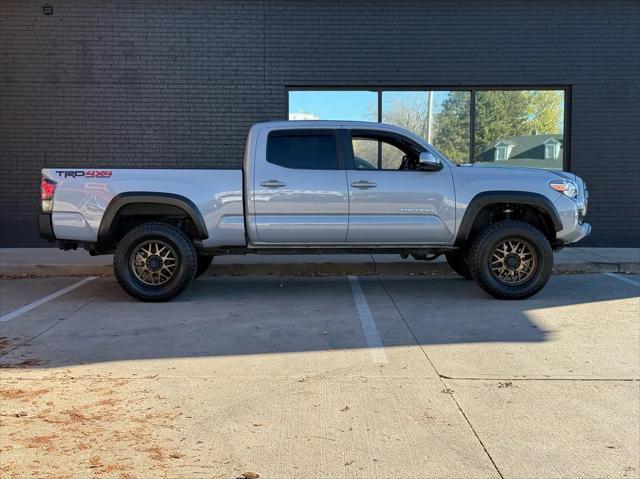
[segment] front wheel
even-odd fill
[[[114,273],[121,287],[130,295],[139,300],[156,302],[169,300],[183,292],[194,278],[197,265],[196,251],[190,238],[182,230],[167,224],[154,222],[143,224],[133,229],[122,238],[117,247],[114,257]]]
[[[494,297],[501,299],[523,299],[534,295],[544,287],[550,278],[553,266],[553,252],[548,239],[542,232],[526,222],[507,220],[489,226],[479,234],[473,242],[469,254],[469,263],[471,275],[479,286]]]

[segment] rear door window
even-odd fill
[[[332,170],[339,169],[336,137],[333,130],[310,130],[306,131],[290,131],[274,132],[269,135],[267,143],[267,161],[278,166],[295,169]]]

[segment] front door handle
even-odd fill
[[[270,188],[278,188],[285,187],[286,183],[276,180],[268,180],[267,181],[263,181],[259,184],[263,187]]]
[[[351,187],[361,189],[365,189],[374,188],[378,185],[377,184],[372,182],[366,181],[357,181],[351,183]]]

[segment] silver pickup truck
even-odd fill
[[[242,169],[84,169],[50,168],[42,170],[40,234],[64,249],[83,247],[93,254],[114,254],[114,272],[122,288],[133,297],[147,301],[165,301],[177,296],[210,266],[214,255],[235,254],[372,252],[398,254],[428,261],[444,254],[451,268],[465,278],[473,278],[483,290],[500,299],[521,299],[533,295],[545,285],[553,270],[553,250],[580,240],[590,233],[590,225],[584,221],[587,208],[587,185],[573,174],[529,168],[488,167],[453,164],[423,139],[402,128],[380,123],[325,121],[280,121],[255,124],[248,133]]]

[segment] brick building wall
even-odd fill
[[[398,1],[225,0],[221,1],[48,1],[54,14],[43,15],[43,2],[3,0],[0,11],[0,246],[46,245],[37,238],[35,223],[39,207],[39,170],[43,167],[239,167],[246,130],[255,121],[286,118],[286,86],[361,86],[570,85],[572,89],[571,128],[571,170],[587,180],[591,193],[590,218],[595,230],[586,244],[604,246],[638,246],[640,239],[640,2],[626,1]]]

